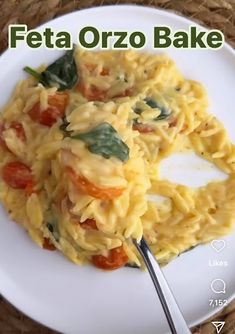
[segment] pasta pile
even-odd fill
[[[153,55],[128,51],[87,52],[76,48],[48,68],[42,67],[36,72],[27,68],[32,75],[18,84],[10,100],[1,113],[0,126],[0,165],[1,171],[0,198],[11,218],[26,229],[33,240],[40,246],[47,249],[58,249],[71,260],[78,264],[90,263],[102,269],[115,269],[125,265],[141,267],[142,263],[132,242],[133,238],[140,240],[143,234],[160,264],[165,264],[186,250],[231,232],[235,214],[235,149],[221,123],[212,115],[206,112],[208,104],[205,90],[199,83],[183,78],[173,61],[164,55]],[[160,162],[172,153],[190,149],[215,164],[228,175],[226,181],[212,182],[201,188],[191,188],[160,179],[158,170]],[[154,201],[147,195],[162,195],[162,201]]]

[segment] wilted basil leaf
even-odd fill
[[[135,268],[136,269],[140,269],[140,268],[137,264],[131,263],[127,263],[126,265],[125,263],[125,267]]]
[[[145,98],[144,101],[149,107],[153,108],[157,108],[160,110],[161,114],[152,120],[155,121],[161,120],[166,118],[170,115],[170,111],[167,109],[159,105],[158,104],[154,99],[150,98]],[[141,108],[137,107],[134,110],[134,112],[140,115],[144,111]]]
[[[151,98],[145,98],[144,100],[149,107],[154,108],[159,108],[159,106],[156,101]]]
[[[73,56],[74,52],[74,49],[67,51],[63,56],[58,59],[53,63],[47,67],[47,69],[40,73],[29,67],[25,67],[24,70],[25,71],[36,78],[43,86],[48,87],[58,86],[58,90],[62,91],[67,89],[71,89],[75,85],[78,80],[77,67]]]
[[[146,98],[145,100],[147,105],[152,108],[157,108],[161,111],[160,115],[153,119],[155,121],[161,120],[166,118],[170,115],[170,111],[167,109],[163,107],[158,105],[158,103],[154,100],[150,98]]]
[[[60,128],[61,132],[62,130],[66,136],[69,136],[72,132],[73,131],[68,131],[67,128],[68,125],[70,124],[67,120],[66,116],[63,116],[62,119],[62,123],[59,128]]]
[[[111,157],[115,157],[122,161],[125,161],[129,159],[129,149],[127,145],[123,142],[117,132],[109,123],[106,122],[99,125],[88,132],[79,134],[71,137],[72,139],[76,139],[84,141],[87,146],[88,150],[93,153],[100,155],[107,159]]]
[[[59,237],[60,239],[59,232],[57,227],[57,223],[53,222],[54,223],[47,223],[47,227],[50,232],[53,236],[56,241],[59,242]]]

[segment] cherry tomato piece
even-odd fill
[[[90,72],[93,72],[97,67],[97,65],[96,64],[88,63],[89,64],[85,64],[86,69]]]
[[[86,219],[84,222],[80,223],[79,223],[82,228],[86,230],[98,230],[96,223],[97,222],[93,219]]]
[[[121,93],[113,97],[115,98],[119,98],[123,97],[132,96],[133,94],[134,89],[132,88],[128,88]]]
[[[68,97],[69,97],[67,93],[57,93],[48,97],[48,105],[47,109],[43,110],[41,110],[40,103],[36,103],[33,107],[28,113],[31,119],[36,122],[46,126],[50,127],[55,123],[56,123],[58,119],[63,117],[65,113],[65,111],[68,101]]]
[[[109,74],[110,73],[108,68],[103,68],[101,72],[100,73],[101,76],[108,76]]]
[[[137,124],[133,124],[133,130],[136,130],[140,132],[141,133],[152,133],[156,130],[151,126],[146,124],[138,123]]]
[[[87,99],[90,101],[104,101],[106,98],[106,91],[104,91],[100,89],[94,85],[91,85],[89,90],[88,91]]]
[[[43,249],[46,249],[52,251],[56,250],[56,248],[51,242],[49,238],[44,238],[43,245]]]
[[[17,161],[13,161],[15,162],[10,162],[4,165],[2,169],[2,177],[5,182],[11,187],[15,189],[26,189],[29,185],[33,183],[33,180],[31,170],[29,167],[22,163]]]
[[[98,255],[92,256],[91,261],[93,265],[101,269],[108,270],[112,270],[117,269],[124,266],[128,261],[128,258],[124,250],[123,246],[120,246],[109,251],[109,252],[108,256]]]
[[[104,200],[110,200],[121,195],[124,190],[124,188],[100,188],[95,185],[89,181],[89,180],[82,176],[75,173],[72,168],[67,166],[66,171],[74,185],[81,191],[95,198],[98,198]]]
[[[85,64],[86,69],[91,73],[97,68],[97,64],[87,63],[89,64]],[[109,69],[104,67],[99,74],[102,76],[108,76],[110,72]]]
[[[26,141],[26,138],[24,129],[21,123],[15,122],[15,121],[11,123],[10,128],[14,129],[16,132],[17,137],[24,142]]]
[[[77,87],[77,90],[89,101],[102,101],[106,99],[106,91],[101,90],[94,85],[89,86],[91,87],[86,87],[82,80],[81,80]]]
[[[33,180],[32,181],[28,183],[25,189],[25,192],[27,196],[29,196],[34,193],[35,193],[34,186],[35,188],[35,184]]]

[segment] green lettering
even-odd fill
[[[32,48],[39,48],[41,46],[42,42],[42,37],[40,33],[35,31],[30,31],[27,33],[26,40],[26,41],[29,47]]]
[[[43,33],[44,37],[45,35],[45,46],[48,48],[53,48],[54,46],[51,40],[53,39],[51,38],[55,35],[54,34],[51,30],[50,28],[45,28],[44,32]]]
[[[99,42],[100,39],[99,32],[96,28],[91,26],[87,26],[87,27],[82,28],[79,34],[79,41],[81,45],[85,48],[93,48],[97,46]],[[86,35],[87,33],[91,33],[93,38],[94,39],[90,42],[89,43],[86,39]]]
[[[108,31],[110,32],[102,32],[102,48],[108,48],[108,41],[109,37],[113,36],[112,35],[112,32]]]
[[[124,49],[128,48],[128,44],[123,42],[127,35],[127,32],[117,31],[119,32],[114,32],[114,36],[118,36],[119,37],[114,44],[113,48],[116,49],[120,48]]]
[[[146,38],[144,34],[142,32],[138,31],[131,33],[129,40],[130,40],[130,45],[134,48],[138,49],[143,47],[144,46],[146,42]],[[138,38],[137,41],[139,42],[136,42],[136,37]]]
[[[25,35],[27,31],[27,26],[25,25],[9,25],[8,30],[8,40],[9,48],[16,48],[17,42],[18,41],[23,40],[25,39]]]
[[[220,48],[223,44],[224,38],[222,32],[218,31],[212,31],[208,33],[207,38],[207,43],[210,48],[216,49]]]
[[[175,33],[174,36],[173,44],[175,48],[188,48],[188,34],[186,32],[182,31],[179,31]]]
[[[170,46],[171,44],[171,39],[169,36],[171,32],[170,28],[166,27],[154,27],[154,48],[166,48]]]
[[[62,49],[72,49],[71,37],[70,33],[61,31],[63,32],[58,32],[56,36],[56,40],[55,44],[57,48]]]
[[[205,33],[206,32],[197,32],[197,27],[192,27],[190,28],[191,40],[191,47],[193,48],[197,48],[197,43],[200,48],[204,48],[205,50],[206,46],[202,39],[204,37]]]

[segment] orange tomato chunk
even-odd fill
[[[29,185],[33,183],[33,179],[32,175],[31,170],[28,166],[18,161],[13,161],[15,162],[10,162],[4,165],[2,169],[2,177],[5,182],[11,187],[15,189],[26,189]]]
[[[43,248],[48,250],[52,251],[56,250],[56,248],[51,242],[49,238],[44,238],[43,244]]]
[[[151,133],[155,131],[153,127],[150,125],[139,123],[135,123],[137,124],[133,124],[132,128],[134,129],[132,130],[136,130],[140,132],[141,133]]]
[[[84,176],[78,175],[74,172],[72,168],[67,166],[66,171],[74,185],[81,191],[95,198],[101,199],[104,200],[110,200],[114,198],[118,197],[123,193],[124,189],[125,188],[102,188],[98,187],[92,183],[87,179]]]
[[[100,73],[101,76],[108,76],[110,72],[108,68],[103,68],[101,72]]]
[[[109,252],[108,256],[98,255],[96,255],[92,256],[91,261],[93,265],[101,269],[108,270],[112,270],[117,269],[124,266],[128,261],[128,258],[124,250],[123,246],[120,246],[109,251]]]
[[[133,90],[134,92],[133,88],[128,88],[121,93],[113,97],[115,98],[119,98],[123,97],[132,96],[133,94]]]
[[[24,142],[26,141],[26,138],[24,129],[21,123],[17,122],[15,122],[15,121],[11,123],[10,128],[14,129],[16,132],[17,137]]]
[[[96,223],[97,222],[93,219],[86,219],[84,222],[80,223],[79,223],[82,228],[86,230],[98,230]]]
[[[43,125],[50,127],[60,118],[64,116],[69,97],[67,93],[57,93],[48,97],[48,105],[47,109],[43,110],[41,110],[40,104],[39,102],[34,105],[32,109],[28,112],[28,114],[32,120]]]
[[[89,101],[104,101],[106,98],[106,91],[100,89],[94,85],[91,85],[88,87],[87,88],[83,81],[81,80],[77,87],[77,90]]]

